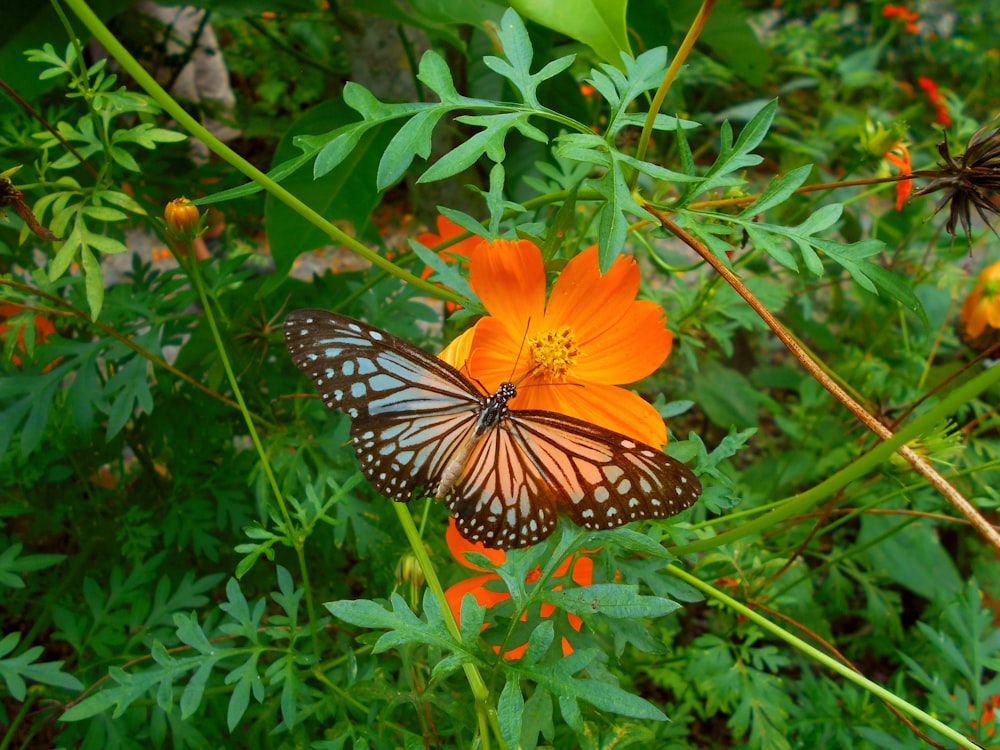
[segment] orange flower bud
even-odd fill
[[[165,208],[164,217],[170,231],[179,239],[187,241],[195,238],[199,233],[201,221],[201,215],[199,209],[184,196],[170,201]]]

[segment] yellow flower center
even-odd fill
[[[553,380],[563,379],[581,352],[571,329],[567,325],[558,329],[546,331],[528,339],[528,344],[537,372]]]

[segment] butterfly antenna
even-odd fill
[[[528,330],[530,329],[530,316],[527,321],[524,335],[522,336],[522,340],[510,374],[506,382],[512,382],[513,375],[517,368],[518,363],[522,354],[527,337]],[[513,385],[516,387],[537,369],[537,365],[536,365],[523,374]]]

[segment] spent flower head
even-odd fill
[[[944,162],[935,169],[913,171],[913,175],[932,179],[929,184],[913,193],[913,198],[941,191],[945,193],[935,208],[935,215],[946,205],[950,205],[950,213],[945,229],[954,236],[956,224],[960,223],[971,245],[972,211],[973,207],[982,221],[1000,238],[989,217],[1000,213],[997,201],[1000,190],[1000,126],[986,134],[987,126],[983,126],[972,136],[964,153],[956,157],[952,156],[947,137],[937,146]]]

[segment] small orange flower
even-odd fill
[[[496,573],[487,572],[459,582],[447,589],[445,595],[456,620],[460,622],[461,601],[467,593],[471,593],[479,605],[488,608],[510,598],[510,594],[505,591],[493,591],[486,587],[488,583],[502,580]],[[454,518],[450,518],[446,538],[450,550],[459,563],[473,570],[480,570],[465,558],[465,552],[477,552],[486,556],[492,564],[499,566],[505,562],[506,554],[501,550],[487,548],[480,543],[472,543],[463,538],[458,531]],[[574,555],[563,561],[553,574],[553,579],[563,578],[569,573],[570,579],[579,586],[590,586],[593,582],[593,560],[583,555]],[[520,659],[528,647],[526,643],[504,652],[504,659]],[[582,620],[576,614],[567,613],[567,619],[571,627],[578,632],[582,629]],[[547,602],[541,604],[540,616],[546,618],[551,617],[556,608]],[[540,578],[541,570],[535,567],[526,577],[526,583],[534,583]],[[561,645],[564,657],[573,652],[572,644],[563,636]],[[563,584],[554,585],[552,590],[562,590]],[[521,620],[526,621],[528,613],[523,613]],[[493,647],[499,653],[500,647]]]
[[[900,142],[888,152],[885,155],[885,159],[900,169],[900,176],[911,174],[912,170],[911,158],[908,149],[904,143]],[[906,200],[912,192],[913,187],[912,180],[902,180],[896,183],[896,198],[895,207],[897,211],[901,211]]]
[[[0,343],[4,340],[7,332],[12,327],[5,321],[10,317],[22,313],[25,309],[23,305],[12,303],[0,304]],[[34,324],[37,342],[45,342],[55,331],[54,326],[50,320],[41,314],[35,314],[34,319]],[[17,335],[16,348],[22,353],[26,352],[23,327],[17,327]],[[18,367],[22,366],[23,360],[19,354],[15,353],[11,355],[13,364]],[[58,358],[54,361],[49,363],[44,369],[46,373],[62,359]]]
[[[654,372],[670,352],[673,334],[665,328],[663,308],[653,302],[636,300],[640,279],[639,267],[631,257],[619,256],[606,274],[600,274],[596,246],[588,249],[565,264],[546,302],[546,273],[541,251],[531,241],[480,242],[470,253],[470,283],[489,314],[440,353],[441,358],[470,375],[492,393],[502,382],[518,382],[518,394],[510,403],[512,408],[550,411],[573,416],[661,448],[666,442],[666,428],[659,414],[647,401],[617,385],[634,382]]]
[[[926,77],[919,77],[917,83],[926,92],[931,104],[935,109],[936,113],[936,117],[935,122],[947,128],[953,123],[947,110],[947,104],[935,81]]]
[[[961,310],[960,319],[963,332],[971,339],[978,339],[988,326],[993,329],[1000,329],[1000,260],[985,268],[980,274],[972,290],[964,302]]]
[[[905,28],[908,33],[916,34],[918,30],[916,22],[919,20],[919,14],[915,12],[910,11],[904,6],[890,4],[886,4],[883,8],[882,15],[887,18],[898,18],[905,24]]]

